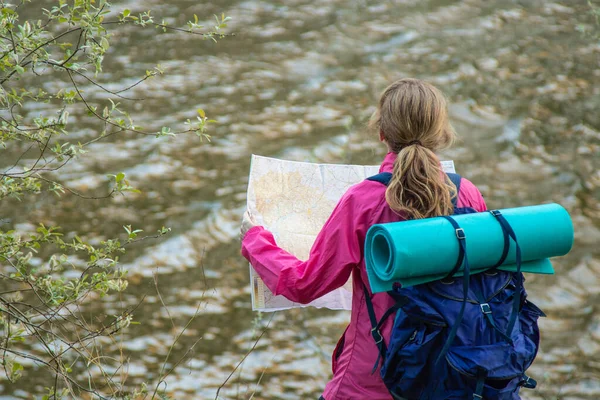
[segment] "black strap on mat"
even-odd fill
[[[519,313],[520,305],[521,290],[523,285],[523,278],[521,272],[521,265],[522,261],[521,254],[521,250],[517,240],[516,234],[506,219],[499,210],[491,210],[490,212],[497,220],[500,224],[502,228],[510,238],[514,241],[516,249],[516,277],[517,281],[513,303],[513,308],[506,332],[506,336],[510,337],[516,321],[516,319]]]
[[[463,299],[460,311],[449,334],[445,344],[436,360],[436,364],[445,357],[457,333],[458,328],[462,320],[464,313],[468,295],[470,278],[470,268],[467,256],[466,245],[466,236],[464,231],[452,217],[448,216],[442,216],[451,223],[455,230],[456,237],[459,244],[459,255],[461,252],[464,259],[463,284]]]
[[[507,257],[510,246],[510,240],[508,232],[505,228],[501,222],[500,224],[501,228],[502,228],[504,244],[502,253],[500,258],[497,263],[488,270],[489,271],[493,271],[495,270],[503,264]],[[493,213],[497,213],[500,214],[500,210],[493,210],[489,212],[493,215],[496,215]]]

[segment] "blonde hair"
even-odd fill
[[[387,87],[382,94],[377,108],[369,122],[370,128],[381,134],[393,152],[398,154],[394,166],[392,178],[386,191],[386,200],[391,209],[409,219],[417,219],[452,214],[453,208],[451,199],[456,193],[456,189],[442,169],[440,161],[434,152],[448,147],[456,140],[456,134],[448,119],[447,103],[442,93],[429,83],[416,79],[400,79]]]

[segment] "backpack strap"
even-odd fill
[[[371,330],[371,334],[379,351],[377,359],[371,373],[373,374],[376,370],[380,360],[384,357],[387,351],[387,347],[379,329],[379,326],[372,301],[368,290],[364,282],[362,282],[366,305],[372,328]]]
[[[462,177],[458,174],[454,173],[446,173],[446,174],[449,178],[456,188],[456,192],[455,196],[452,197],[452,204],[455,209],[457,207],[458,199],[458,194],[459,194]]]
[[[385,342],[380,330],[382,326],[389,316],[408,303],[408,298],[403,296],[400,300],[397,300],[395,304],[387,310],[378,322],[370,294],[363,281],[362,284],[368,313],[372,328],[371,330],[371,334],[379,350],[379,354],[372,370],[372,374],[375,372],[381,359],[383,362],[387,349]]]
[[[487,376],[487,371],[481,368],[477,368],[476,379],[476,386],[472,399],[475,400],[483,400],[483,395],[482,397],[484,386],[485,380]]]
[[[388,172],[383,172],[376,175],[366,178],[366,180],[368,180],[378,182],[386,186],[388,186],[389,183],[392,177],[392,173]]]
[[[506,342],[512,345],[513,343],[512,339],[504,332],[499,329],[495,322],[492,314],[492,310],[489,304],[479,290],[473,287],[473,291],[476,297],[480,307],[481,311],[486,318],[488,322]]]

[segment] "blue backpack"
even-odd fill
[[[536,357],[539,344],[538,318],[546,315],[526,298],[520,266],[520,249],[511,226],[497,209],[493,213],[504,231],[504,248],[501,260],[485,272],[470,276],[464,232],[452,217],[445,216],[455,228],[459,247],[459,256],[453,269],[444,279],[430,283],[404,288],[397,285],[387,294],[394,298],[395,304],[377,321],[371,298],[365,285],[364,291],[372,327],[371,331],[380,353],[373,370],[382,362],[381,377],[394,399],[401,400],[513,400],[520,399],[519,393],[520,387],[535,388],[536,382],[524,373]],[[517,273],[497,270],[508,254],[511,238],[516,246]],[[453,202],[455,215],[476,212],[473,208],[456,208],[461,177],[456,174],[447,174],[457,189]],[[396,313],[390,339],[387,346],[380,332],[384,320]],[[366,179],[388,185],[391,173],[381,173]],[[462,278],[452,278],[464,263],[464,274]]]

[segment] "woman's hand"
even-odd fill
[[[240,240],[244,240],[243,239],[246,234],[252,227],[257,226],[257,224],[255,220],[248,210],[246,210],[243,216],[242,223],[240,229]]]

